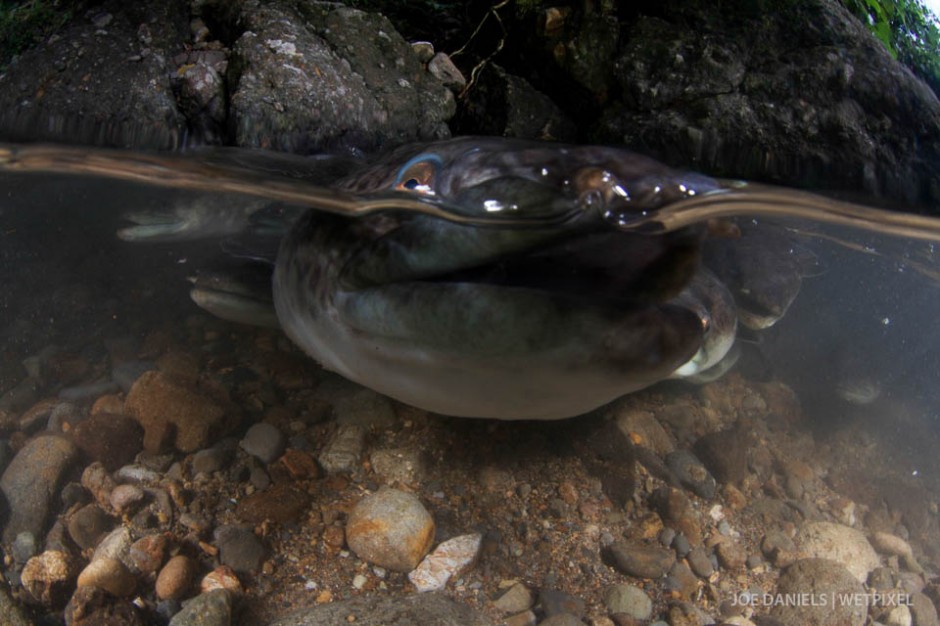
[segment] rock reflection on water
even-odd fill
[[[0,595],[25,616],[108,612],[131,624],[170,617],[192,597],[221,623],[293,623],[285,609],[309,606],[379,615],[391,609],[369,598],[394,598],[396,610],[426,616],[405,571],[387,551],[417,563],[447,539],[480,533],[479,553],[440,564],[446,596],[426,601],[470,624],[572,611],[585,620],[663,619],[674,625],[691,614],[727,618],[729,607],[718,604],[747,592],[828,594],[901,588],[908,592],[915,623],[929,623],[937,596],[933,574],[940,565],[937,450],[940,360],[934,318],[939,302],[934,245],[798,221],[737,218],[740,230],[785,235],[800,263],[795,295],[770,327],[738,333],[738,361],[722,378],[701,385],[672,380],[621,399],[582,418],[550,424],[463,420],[434,415],[366,390],[318,367],[276,330],[239,325],[210,317],[186,299],[186,278],[198,268],[232,269],[214,245],[196,242],[128,243],[114,237],[126,208],[157,208],[185,197],[177,192],[78,178],[13,176],[2,179],[0,274],[0,451],[5,586]],[[416,536],[399,536],[383,553],[380,527],[398,520],[392,512],[369,511],[379,522],[349,540],[347,521],[370,492],[417,495]],[[739,609],[739,616],[772,615],[789,625],[807,618],[790,607],[754,604]],[[866,616],[892,624],[892,606],[846,607],[843,623],[862,623]]]

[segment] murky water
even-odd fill
[[[264,232],[250,214],[208,237],[170,241],[123,241],[116,236],[130,214],[158,213],[168,207],[208,206],[207,212],[237,213],[254,198],[218,194],[239,187],[239,178],[213,179],[201,163],[188,171],[174,160],[174,178],[167,187],[42,170],[62,170],[58,165],[35,166],[32,173],[5,172],[0,178],[0,459],[5,466],[30,439],[46,433],[69,438],[89,414],[131,412],[146,431],[135,448],[191,469],[192,453],[211,447],[219,437],[240,438],[249,424],[288,406],[295,416],[283,429],[293,432],[292,447],[323,453],[321,404],[330,405],[343,383],[307,362],[281,332],[219,321],[189,300],[187,279],[210,271],[243,272],[246,263],[267,276],[275,245],[302,211],[262,205]],[[785,191],[774,191],[774,210],[749,215],[745,204],[716,219],[714,203],[702,203],[702,216],[709,219],[703,261],[735,301],[696,300],[695,312],[710,331],[730,333],[734,346],[691,380],[667,380],[696,350],[700,343],[677,349],[672,361],[626,349],[627,370],[636,391],[662,380],[636,402],[686,402],[692,396],[704,411],[722,412],[706,390],[783,383],[796,393],[806,419],[797,427],[816,434],[822,447],[864,432],[880,463],[856,470],[871,479],[872,490],[883,482],[917,486],[934,518],[910,536],[926,567],[937,567],[936,503],[940,495],[940,222],[918,218],[898,229],[898,217],[890,213],[867,212],[863,229],[833,222],[807,208],[806,195],[787,216]],[[511,419],[516,396],[532,404],[547,402],[559,382],[554,369],[539,370],[552,354],[515,350],[501,361],[470,340],[490,329],[457,329],[435,343],[426,338],[449,324],[505,324],[496,308],[489,317],[476,312],[461,319],[453,310],[407,308],[420,306],[418,299],[397,308],[380,299],[346,336],[357,341],[376,331],[376,351],[398,345],[408,354],[410,337],[383,344],[382,332],[392,335],[424,326],[420,356],[427,370],[390,358],[356,369],[356,350],[331,363],[363,385],[417,401],[419,409],[466,415],[475,407]],[[498,262],[499,272],[481,273],[478,267],[448,266],[440,275],[430,273],[422,278],[439,285],[458,280],[469,284],[543,288],[554,279],[537,274],[551,267],[557,272],[567,298],[599,285],[597,276],[638,274],[624,284],[644,294],[624,308],[652,307],[656,324],[648,316],[631,318],[623,332],[638,330],[638,339],[666,317],[662,307],[672,301],[694,273],[669,255],[687,254],[686,244],[665,234],[630,235],[624,242],[669,242],[644,255],[626,254],[600,237],[585,247],[548,241],[547,252],[513,252]],[[140,411],[123,406],[134,378],[148,369],[191,379],[236,404],[239,416],[187,447],[172,435],[157,435]],[[268,194],[274,200],[322,201],[334,212],[358,206],[373,215],[397,201],[407,211],[429,209],[437,218],[442,204],[384,196],[372,205],[350,192],[319,188],[325,181],[279,179]],[[452,384],[448,377],[507,365],[524,383],[543,380],[543,388],[507,391],[516,381],[494,380],[492,402],[438,395],[430,387]],[[32,517],[38,553],[59,541],[45,536],[58,518],[60,523],[73,517],[77,502],[48,503],[48,511]],[[565,373],[588,395],[596,388],[609,395],[595,404],[572,402],[567,413],[550,413],[552,419],[583,412],[620,394],[573,369]],[[309,350],[319,314],[292,319],[290,336]],[[230,312],[232,288],[198,292],[211,311]],[[168,522],[133,515],[132,508],[123,523],[133,529],[180,530]],[[256,282],[247,294],[258,307],[271,306],[270,287]],[[677,231],[706,228],[694,207],[684,210]],[[736,330],[718,329],[716,307],[735,307]],[[792,415],[774,415],[766,406],[758,412],[773,428],[793,428]],[[263,168],[242,179],[256,196],[265,196]],[[393,252],[367,268],[374,273],[395,275]],[[7,575],[16,581],[24,564],[8,551]],[[6,544],[11,545],[26,528],[10,533],[17,512],[7,512]],[[63,472],[55,487],[82,480],[74,468]],[[880,499],[842,491],[873,511]],[[832,490],[850,481],[832,465]],[[603,254],[622,254],[621,266],[601,263]],[[476,248],[462,248],[447,239],[457,254],[476,254]],[[590,371],[598,353],[577,362]],[[642,281],[644,272],[658,272],[654,285]],[[92,458],[105,462],[83,447],[82,467]],[[345,350],[340,339],[323,352]],[[318,170],[298,159],[297,168],[309,172]],[[490,436],[482,430],[468,435],[475,441]],[[413,415],[405,405],[395,404],[400,415]],[[274,592],[263,586],[253,592],[261,597]],[[531,225],[508,223],[524,233]],[[731,412],[716,419],[727,426]],[[510,328],[504,338],[508,342],[518,329]]]

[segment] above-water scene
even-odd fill
[[[936,18],[915,0],[617,3],[609,0],[448,2],[204,0],[136,3],[34,0],[0,7],[0,625],[32,625],[841,626],[938,626],[940,568],[940,38]]]

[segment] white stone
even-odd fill
[[[451,578],[460,574],[474,563],[480,551],[482,539],[482,535],[476,533],[455,537],[443,542],[422,561],[408,576],[419,592],[436,591],[444,588]]]

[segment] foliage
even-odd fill
[[[50,34],[67,22],[71,17],[75,8],[80,3],[76,0],[0,0],[0,68],[14,56],[35,42]]]
[[[918,0],[842,0],[845,5],[866,23],[872,32],[885,46],[890,53],[931,86],[935,93],[940,94],[940,27],[935,16]]]

